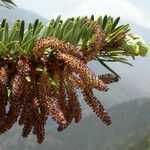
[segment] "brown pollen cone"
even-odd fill
[[[83,80],[87,80],[86,81],[88,85],[94,85],[92,86],[102,91],[107,91],[108,89],[105,83],[101,80],[96,78],[96,77],[92,72],[86,65],[82,60],[77,59],[77,58],[70,55],[59,52],[57,52],[57,58],[64,61],[64,62],[69,69],[73,72],[75,72],[79,74],[81,79]]]
[[[53,88],[51,86],[48,78],[49,78],[47,73],[45,72],[43,72],[40,78],[39,83],[38,91],[39,93],[39,98],[41,103],[40,105],[45,109],[45,113],[50,115],[58,124],[59,125],[63,127],[66,126],[67,122],[66,117],[65,119],[64,109],[66,112],[66,105],[64,101],[64,99],[61,99],[62,101],[60,101],[61,96],[60,98],[59,96],[55,97],[53,97],[54,95]],[[56,98],[59,98],[59,101],[58,99]]]
[[[40,57],[43,56],[43,51],[48,48],[56,49],[64,52],[65,53],[73,55],[80,58],[82,57],[82,53],[74,46],[69,43],[65,43],[65,42],[56,38],[51,37],[49,38],[41,39],[37,41],[33,50],[33,54],[34,53],[36,57]]]
[[[16,122],[18,117],[19,117],[20,111],[20,105],[22,97],[22,95],[24,91],[24,75],[20,74],[16,74],[12,79],[11,83],[12,85],[12,92],[10,94],[10,106],[5,118],[5,119],[1,125],[0,123],[1,133],[2,133],[6,131],[11,128],[14,123]]]
[[[69,107],[71,116],[72,116],[72,120],[74,118],[75,123],[78,123],[81,119],[82,118],[81,107],[77,96],[76,93],[74,86],[72,86],[72,85],[69,81],[68,79],[67,81],[67,88],[68,102]]]
[[[92,108],[93,112],[95,112],[98,117],[107,125],[110,125],[111,124],[111,120],[108,114],[102,104],[98,101],[96,97],[94,97],[92,90],[88,89],[82,91],[84,98],[84,99],[91,108]]]
[[[115,75],[111,74],[106,74],[102,75],[99,75],[98,78],[104,82],[106,84],[110,84],[116,82],[120,81],[119,80],[119,77]]]
[[[7,79],[8,79],[6,71],[3,67],[0,71],[0,124],[5,120],[6,114],[6,108],[8,99],[7,88]]]

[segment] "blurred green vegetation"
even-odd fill
[[[12,6],[16,6],[16,4],[12,1],[14,0],[0,0],[0,6],[3,6],[8,8],[12,8]]]

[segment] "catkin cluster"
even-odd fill
[[[79,99],[75,89],[81,89],[83,96],[83,98],[85,101],[102,121],[107,125],[111,125],[111,120],[108,114],[103,106],[100,102],[94,95],[92,90],[97,89],[101,91],[107,91],[108,89],[107,84],[113,83],[118,81],[118,77],[111,74],[101,75],[97,77],[92,71],[88,68],[87,63],[91,60],[96,58],[96,55],[102,51],[105,42],[105,35],[100,27],[97,24],[93,30],[93,34],[95,34],[95,40],[90,44],[91,51],[87,52],[81,49],[63,41],[56,38],[51,37],[43,39],[38,40],[35,45],[33,49],[33,53],[34,59],[27,56],[21,56],[14,62],[5,62],[1,63],[0,78],[0,134],[1,134],[8,130],[17,122],[23,126],[22,135],[23,137],[27,137],[31,132],[37,136],[37,142],[42,143],[44,139],[45,135],[45,125],[47,120],[49,116],[58,124],[58,131],[63,131],[73,120],[76,124],[81,120],[82,116],[81,108]]]

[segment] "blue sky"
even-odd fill
[[[16,4],[21,8],[27,9],[33,11],[42,16],[49,19],[55,17],[59,16],[57,15],[62,15],[63,19],[68,17],[82,15],[82,16],[87,15],[95,14],[97,16],[106,14],[114,16],[120,16],[124,19],[132,22],[140,26],[142,26],[146,28],[150,28],[150,11],[149,7],[150,5],[150,1],[148,0],[98,0],[15,0]]]

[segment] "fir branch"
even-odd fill
[[[64,22],[59,15],[56,19],[51,19],[47,26],[44,26],[42,22],[37,19],[33,24],[29,23],[28,28],[25,28],[25,21],[21,20],[17,20],[12,28],[9,28],[9,24],[5,18],[0,25],[0,122],[0,135],[12,127],[14,123],[18,121],[19,125],[23,125],[22,134],[23,137],[27,137],[31,132],[37,136],[37,142],[42,143],[45,136],[45,125],[49,115],[58,125],[58,131],[62,131],[70,125],[73,120],[76,124],[81,120],[82,114],[79,98],[77,96],[76,89],[81,89],[83,94],[84,99],[96,114],[105,124],[110,125],[111,123],[111,119],[100,101],[94,96],[93,89],[106,92],[108,89],[107,85],[118,81],[120,77],[116,72],[105,63],[104,61],[119,62],[131,65],[125,57],[130,57],[134,58],[138,56],[145,57],[148,52],[148,47],[141,37],[134,34],[128,33],[130,29],[128,24],[118,26],[118,24],[120,17],[116,18],[115,20],[110,16],[105,15],[104,17],[100,16],[96,20],[93,14],[90,18],[86,17],[69,18]],[[112,74],[99,75],[98,77],[90,70],[86,63],[92,60],[99,61],[102,66],[109,70]],[[8,106],[8,112],[5,110]]]

